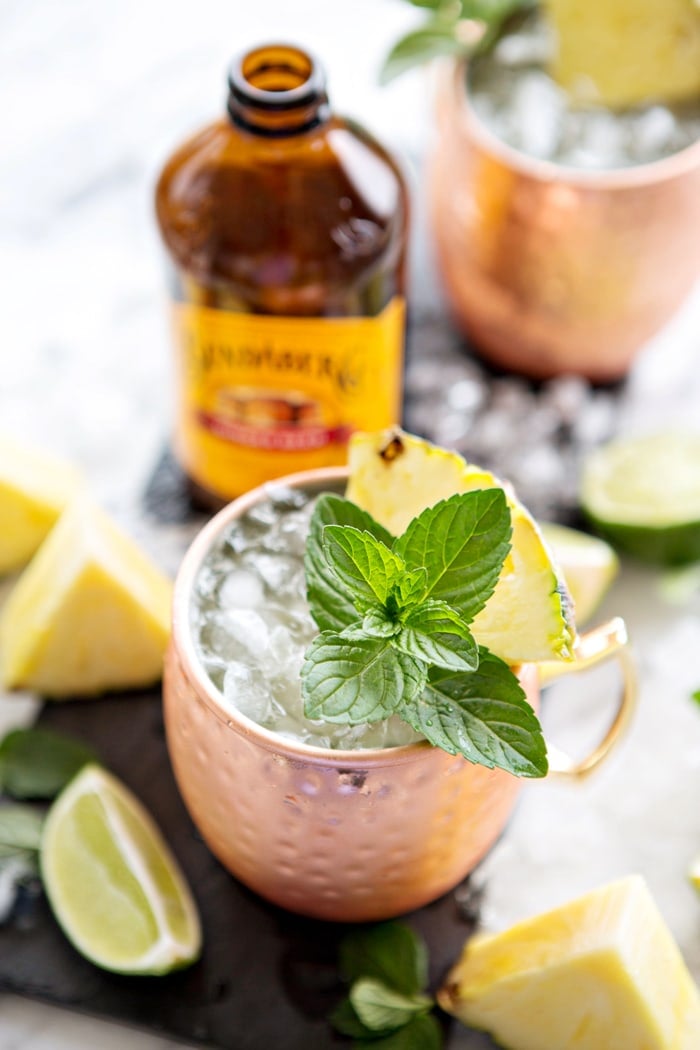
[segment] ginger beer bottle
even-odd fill
[[[227,115],[196,134],[169,158],[156,189],[156,215],[170,260],[177,399],[174,442],[176,457],[197,488],[213,501],[224,501],[266,480],[302,469],[345,463],[347,439],[354,429],[375,429],[399,421],[404,333],[404,267],[407,232],[407,189],[396,163],[385,149],[362,128],[330,111],[322,69],[312,57],[295,47],[271,44],[246,53],[230,70]]]

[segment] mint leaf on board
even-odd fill
[[[7,734],[0,744],[0,792],[17,799],[53,799],[86,763],[99,760],[94,750],[80,741],[46,729],[29,728],[14,730]]]
[[[390,638],[350,638],[323,631],[307,649],[301,675],[302,693],[305,717],[313,719],[321,718],[334,723],[358,724],[380,720],[392,715],[408,699],[420,696],[426,681],[426,665],[393,648]]]
[[[358,619],[357,611],[353,603],[351,592],[343,586],[327,561],[323,548],[323,530],[330,525],[347,525],[359,530],[368,532],[390,548],[394,538],[366,512],[342,497],[327,492],[319,497],[311,518],[305,556],[307,597],[312,615],[320,630],[341,630]]]
[[[407,1024],[385,1036],[373,1039],[371,1043],[355,1044],[358,1046],[363,1045],[368,1050],[414,1050],[440,1050],[443,1044],[442,1031],[434,1016],[430,1014],[421,1014],[412,1018]]]
[[[350,1002],[362,1024],[375,1031],[390,1031],[401,1027],[409,1022],[414,1016],[428,1012],[433,1007],[433,1000],[426,996],[418,993],[408,996],[389,987],[379,980],[369,977],[362,977],[352,985],[349,995]]]
[[[5,858],[12,855],[38,851],[40,846],[43,824],[43,816],[31,807],[19,805],[0,806],[0,858]]]
[[[402,710],[402,717],[433,744],[451,754],[461,754],[470,761],[492,768],[497,767],[519,776],[540,777],[546,775],[548,768],[546,746],[538,720],[514,674],[506,664],[483,647],[479,649],[480,660],[478,670],[469,674],[460,674],[438,668],[431,669],[425,692],[420,698],[409,701]]]
[[[409,926],[396,922],[386,922],[380,924],[351,931],[343,938],[340,948],[340,969],[342,975],[349,984],[363,977],[372,977],[409,996],[419,992],[427,985],[428,973],[428,961],[425,943]]]
[[[478,666],[479,660],[477,644],[466,625],[455,611],[445,603],[437,600],[429,600],[413,608],[405,617],[402,628],[394,643],[400,650],[429,664],[457,671],[474,671]]]
[[[387,547],[370,533],[348,526],[329,525],[324,528],[322,538],[323,550],[326,560],[344,588],[352,595],[356,608],[359,600],[385,605],[394,583],[400,576],[404,568],[403,562]]]
[[[468,623],[481,611],[495,589],[503,564],[510,548],[511,518],[504,491],[498,487],[454,495],[424,511],[410,523],[403,535],[394,542],[393,551],[403,559],[408,569],[424,567],[427,573],[426,597],[444,601]]]
[[[349,998],[345,998],[329,1015],[330,1024],[340,1033],[356,1039],[367,1040],[373,1040],[377,1038],[377,1032],[362,1023],[356,1013]]]

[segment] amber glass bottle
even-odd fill
[[[166,164],[156,188],[156,209],[161,233],[171,260],[177,395],[174,448],[179,461],[199,490],[218,500],[228,499],[263,481],[300,469],[345,463],[347,439],[353,430],[381,427],[399,421],[404,331],[404,266],[407,231],[407,191],[393,158],[361,127],[330,112],[322,69],[305,51],[282,45],[260,47],[233,64],[229,79],[228,117],[207,127],[182,146]]]

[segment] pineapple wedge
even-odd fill
[[[161,677],[163,655],[169,634],[171,583],[101,511],[82,497],[70,505],[17,582],[0,615],[0,679],[7,688],[25,688],[53,698],[93,695],[107,691],[151,685]]]
[[[437,997],[441,1007],[467,1025],[488,1031],[499,1044],[511,1050],[696,1050],[700,1044],[700,996],[678,949],[641,876],[632,876],[601,888],[550,912],[521,923],[500,934],[478,936],[468,941],[461,957]]]
[[[0,559],[0,576],[22,568],[34,554],[68,503],[76,494],[81,485],[80,475],[71,466],[52,456],[21,444],[7,436],[0,435]]]
[[[545,0],[545,10],[554,30],[555,41],[554,76],[574,98],[585,103],[600,103],[612,107],[626,107],[654,100],[673,102],[700,96],[700,7],[696,0]]]
[[[571,659],[575,637],[572,604],[562,578],[534,520],[508,489],[491,474],[469,464],[460,456],[396,429],[375,433],[358,433],[351,438],[349,453],[350,476],[346,496],[367,511],[394,535],[399,535],[422,510],[455,493],[499,486],[506,488],[513,524],[512,547],[493,595],[471,625],[475,639],[511,665],[523,662]]]

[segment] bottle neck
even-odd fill
[[[288,45],[266,45],[248,52],[233,63],[229,76],[228,114],[234,123],[249,132],[269,137],[279,137],[299,134],[310,130],[329,119],[329,109],[324,73],[316,61],[304,51]]]

